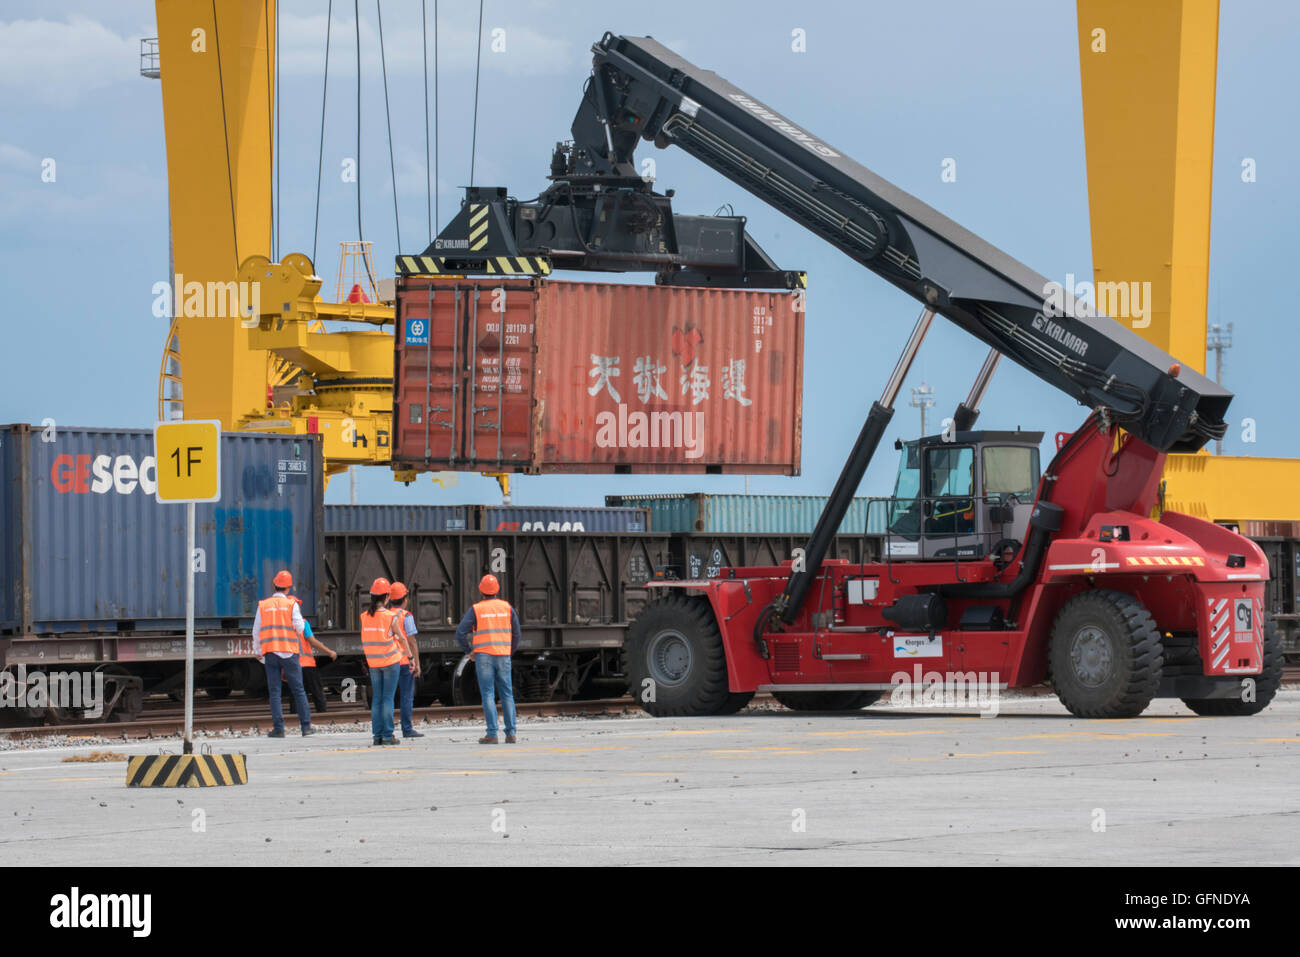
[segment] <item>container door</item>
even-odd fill
[[[455,461],[460,444],[457,415],[459,384],[457,373],[464,350],[464,329],[460,320],[465,290],[461,287],[413,280],[402,293],[397,371],[397,403],[394,411],[397,457],[404,459],[432,459],[442,462]]]
[[[463,359],[467,373],[464,411],[464,457],[474,468],[516,470],[531,464],[536,291],[531,283],[502,283],[489,286],[484,284],[467,293],[465,311],[467,351]]]

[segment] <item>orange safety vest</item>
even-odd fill
[[[407,637],[404,629],[405,617],[411,614],[407,609],[393,609],[393,615],[394,625],[399,632],[403,637]],[[410,665],[410,655],[404,650],[400,651],[401,656],[400,660],[401,664]]]
[[[311,652],[311,647],[308,641],[305,632],[301,638],[301,646],[299,656],[301,667],[316,667],[316,662],[314,656]]]
[[[499,599],[486,599],[473,605],[476,618],[476,628],[472,635],[472,652],[491,655],[510,656],[512,640],[512,611],[509,603]]]
[[[373,615],[367,612],[361,612],[361,642],[368,666],[372,668],[380,668],[398,664],[401,658],[398,644],[390,632],[394,611],[387,609],[381,609]]]
[[[261,655],[277,652],[288,653],[298,653],[300,645],[300,638],[293,624],[293,612],[297,602],[287,595],[277,594],[260,601],[257,609],[260,619],[260,629],[257,637]]]

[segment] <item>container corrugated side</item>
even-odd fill
[[[828,500],[827,496],[715,494],[705,493],[668,494],[606,496],[607,504],[643,506],[649,509],[651,528],[657,532],[707,532],[723,534],[806,534],[812,532]],[[885,526],[884,502],[871,503],[868,498],[854,498],[837,533],[844,535],[883,534]]]
[[[550,507],[528,506],[482,506],[479,510],[479,529],[485,531],[559,532],[648,532],[648,509],[641,507]]]
[[[170,630],[183,627],[185,615],[185,507],[158,503],[154,495],[153,436],[150,430],[58,427],[51,435],[31,426],[4,426],[6,499],[21,498],[25,513],[14,529],[7,518],[4,536],[12,569],[15,539],[23,568],[5,586],[13,590],[0,629],[10,633],[109,632],[121,629]],[[323,479],[319,437],[222,433],[221,501],[196,505],[196,545],[200,569],[195,577],[195,619],[199,629],[249,627],[258,600],[270,592],[270,578],[281,568],[290,569],[306,615],[314,614],[320,589]]]
[[[394,462],[416,469],[456,468],[534,472],[729,472],[798,474],[801,451],[803,299],[782,292],[547,281],[453,280],[409,276],[399,281],[394,404]]]
[[[324,510],[326,534],[355,532],[360,533],[462,531],[474,529],[473,505],[327,505]]]

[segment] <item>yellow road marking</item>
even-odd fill
[[[452,771],[431,771],[427,773],[443,775],[490,775],[501,774],[505,772],[494,770],[458,770]]]
[[[679,730],[660,733],[651,737],[677,736],[680,735],[700,735],[730,733],[740,733],[753,729],[729,728],[723,728],[719,729]]]
[[[901,731],[878,729],[834,731],[809,732],[806,736],[834,736],[869,735],[885,737],[894,736],[931,735],[949,733],[941,729],[929,730],[911,730]]]
[[[1167,737],[1178,736],[1172,732],[1134,732],[1128,733],[1110,732],[1070,731],[1068,732],[1045,732],[1019,736],[1001,737],[994,740],[1012,741],[1021,740],[1117,740],[1156,737]]]
[[[991,752],[969,753],[956,753],[952,755],[933,757],[899,757],[891,758],[892,761],[913,762],[927,762],[948,760],[952,758],[981,758],[998,756],[1037,755],[1048,753],[1043,751],[993,751]]]
[[[1300,738],[1285,738],[1278,737],[1274,738],[1266,738],[1256,739],[1254,743],[1281,743],[1300,744]]]
[[[432,769],[390,769],[368,770],[361,770],[361,774],[376,775],[398,775],[422,773],[434,773]]]
[[[668,771],[666,772],[620,772],[618,776],[653,777],[665,777],[670,774],[676,775],[677,772]]]
[[[758,748],[742,749],[716,749],[708,751],[707,754],[718,755],[751,754],[760,756],[794,754],[804,755],[831,752],[854,752],[871,750],[869,748],[855,747],[834,747],[799,749],[786,746],[767,746]]]

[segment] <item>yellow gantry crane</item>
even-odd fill
[[[320,280],[309,257],[297,252],[272,263],[272,195],[276,18],[274,0],[157,0],[157,72],[161,78],[168,167],[175,319],[168,335],[159,387],[159,416],[218,419],[226,429],[322,435],[327,475],[357,464],[387,463],[391,428],[392,335],[382,327],[393,322],[393,307],[377,303],[323,301]],[[325,332],[324,320],[356,323],[356,331]],[[238,300],[244,314],[232,314],[231,305]]]
[[[1134,330],[1156,346],[1205,372],[1219,0],[1076,0],[1095,283],[1150,281],[1149,324]],[[1300,459],[1209,455],[1204,453],[1168,456],[1165,472],[1167,508],[1219,522],[1285,522],[1300,519],[1292,490],[1300,484]]]
[[[161,79],[169,182],[174,314],[159,374],[159,418],[217,419],[228,429],[321,436],[327,477],[357,465],[388,465],[391,458],[393,350],[394,307],[372,288],[371,302],[327,301],[320,294],[322,282],[308,256],[294,252],[272,262],[276,0],[156,0],[158,37],[142,60],[142,74]],[[356,330],[326,332],[324,321],[353,323]],[[508,497],[508,475],[491,473]],[[412,481],[414,473],[395,471],[397,480]],[[239,301],[242,314],[233,314],[229,304]]]

